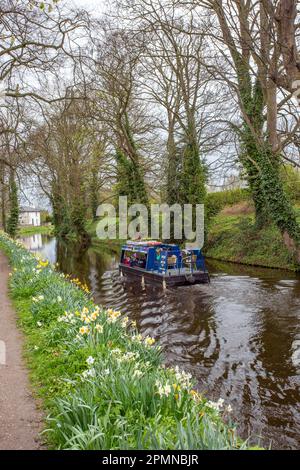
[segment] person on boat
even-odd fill
[[[137,254],[135,253],[134,252],[130,259],[130,266],[132,267],[137,266],[138,262],[137,258]]]
[[[124,257],[123,263],[126,265],[130,266],[130,257],[126,255]]]

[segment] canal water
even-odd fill
[[[104,250],[98,251],[91,249],[79,255],[74,247],[59,243],[55,239],[38,235],[21,240],[30,250],[39,252],[52,262],[58,262],[61,270],[79,277],[89,285],[97,303],[119,309],[137,323],[141,333],[155,337],[163,348],[166,363],[172,365],[176,364],[193,374],[197,381],[199,389],[213,401],[221,397],[233,407],[232,420],[237,423],[240,434],[244,437],[251,435],[255,440],[260,435],[262,444],[273,448],[290,449],[300,449],[300,277],[292,273],[276,270],[253,268],[228,263],[208,262],[212,284],[175,288],[164,291],[160,288],[148,287],[144,289],[135,283],[126,282],[118,277],[118,254]]]

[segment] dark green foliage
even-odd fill
[[[204,167],[200,159],[198,143],[192,142],[187,144],[184,150],[183,157],[183,171],[181,189],[181,199],[183,203],[194,204],[202,204],[205,202],[206,192],[205,184],[206,182],[206,176]]]
[[[294,203],[300,203],[300,172],[299,168],[298,170],[291,166],[287,166],[283,168],[282,169],[281,173],[283,182],[284,190],[290,200]]]
[[[90,196],[90,203],[92,215],[92,219],[94,220],[98,219],[96,215],[99,204],[99,199],[98,182],[98,178],[96,172],[93,172],[91,179]]]
[[[209,219],[214,216],[218,214],[225,206],[230,206],[241,202],[246,201],[251,197],[250,193],[248,189],[237,188],[237,189],[228,190],[210,193],[207,194],[206,201],[206,206],[207,212]]]
[[[167,152],[166,167],[165,169],[167,177],[166,180],[166,203],[172,205],[180,201],[180,192],[182,169],[182,156],[180,150],[176,144],[173,135],[170,135],[168,140],[167,147]]]
[[[10,236],[15,237],[17,232],[19,219],[19,213],[18,192],[17,185],[16,185],[14,173],[12,172],[10,176],[9,187],[9,194],[10,212],[9,217],[7,223],[7,232],[8,232]]]
[[[166,201],[169,205],[178,204],[182,206],[185,204],[191,204],[195,207],[198,204],[205,204],[206,196],[206,188],[207,174],[206,167],[200,156],[199,144],[196,133],[194,120],[191,117],[183,138],[183,145],[176,144],[173,135],[169,136],[167,147],[166,192]],[[171,212],[170,227],[171,241],[175,241],[174,236],[174,224],[173,215]],[[195,222],[195,211],[193,217],[193,225]]]
[[[249,122],[245,121],[240,135],[241,143],[241,150],[240,160],[247,173],[247,179],[251,192],[255,207],[256,215],[256,224],[259,229],[270,221],[274,222],[280,230],[282,234],[288,234],[297,247],[300,243],[300,228],[290,201],[284,189],[280,168],[280,155],[274,153],[271,148],[269,143],[268,136],[263,134],[263,127],[264,119],[263,112],[265,103],[261,86],[258,79],[253,86],[248,72],[239,76],[241,98],[245,111],[247,114]]]
[[[241,148],[240,161],[246,172],[246,177],[251,193],[255,208],[256,224],[258,228],[263,227],[269,220],[269,215],[267,209],[267,205],[264,194],[262,190],[262,186],[261,171],[258,162],[261,148],[258,142],[262,135],[264,120],[263,114],[264,104],[264,99],[261,87],[258,79],[253,87],[250,79],[242,82],[244,86],[241,93],[244,106],[249,118],[251,125],[245,122],[240,133]]]
[[[53,215],[54,231],[57,236],[68,239],[76,239],[80,244],[84,245],[89,244],[90,238],[86,230],[86,207],[79,195],[77,200],[72,204],[67,204],[64,199],[60,194],[56,193],[51,199],[53,210]]]
[[[300,228],[298,223],[297,223],[295,211],[285,192],[282,180],[280,174],[280,169],[270,149],[265,149],[259,164],[261,171],[261,177],[262,183],[261,183],[263,195],[267,202],[267,209],[268,207],[272,219],[283,234],[287,232],[288,234],[299,247],[300,245]]]
[[[67,236],[69,231],[70,223],[70,216],[63,198],[59,192],[53,192],[51,200],[52,204],[53,212],[53,216],[54,230],[56,235],[63,237]]]
[[[299,263],[295,262],[293,255],[283,244],[281,235],[279,230],[273,222],[259,230],[255,224],[254,218],[254,214],[227,214],[220,213],[212,219],[210,226],[208,239],[206,243],[205,250],[206,256],[219,260],[228,261],[250,265],[287,269],[299,271],[300,267]]]
[[[148,198],[146,190],[143,176],[138,162],[133,161],[125,156],[123,151],[117,148],[116,155],[118,174],[117,192],[118,196],[128,196],[128,204],[139,203],[148,204]]]
[[[128,144],[126,149],[119,147],[116,150],[116,157],[118,174],[117,177],[117,196],[127,195],[128,199],[128,204],[140,203],[148,205],[149,201],[140,160],[137,147],[134,140],[131,130],[129,120],[127,113],[124,113],[124,117],[123,130],[125,134],[125,138]]]

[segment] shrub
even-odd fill
[[[250,197],[248,189],[237,188],[237,189],[228,190],[217,192],[207,193],[206,204],[207,214],[208,218],[210,218],[218,214],[225,206],[237,204],[237,203],[248,200]]]
[[[290,166],[286,166],[282,171],[284,186],[285,191],[289,198],[293,203],[300,203],[300,171],[298,171],[294,168]]]

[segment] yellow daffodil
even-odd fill
[[[151,346],[155,343],[155,339],[151,337],[147,336],[144,341],[144,342],[147,346]]]
[[[47,267],[49,265],[49,261],[47,259],[46,261],[40,260],[39,263],[39,267]]]
[[[119,311],[114,311],[113,309],[109,309],[108,311],[107,309],[108,319],[107,321],[110,323],[115,323],[117,319],[121,316],[121,312]]]
[[[98,317],[99,315],[95,310],[91,315],[90,317],[92,321],[95,321]]]
[[[90,330],[89,327],[85,326],[82,326],[79,331],[80,334],[83,335],[88,334]]]

